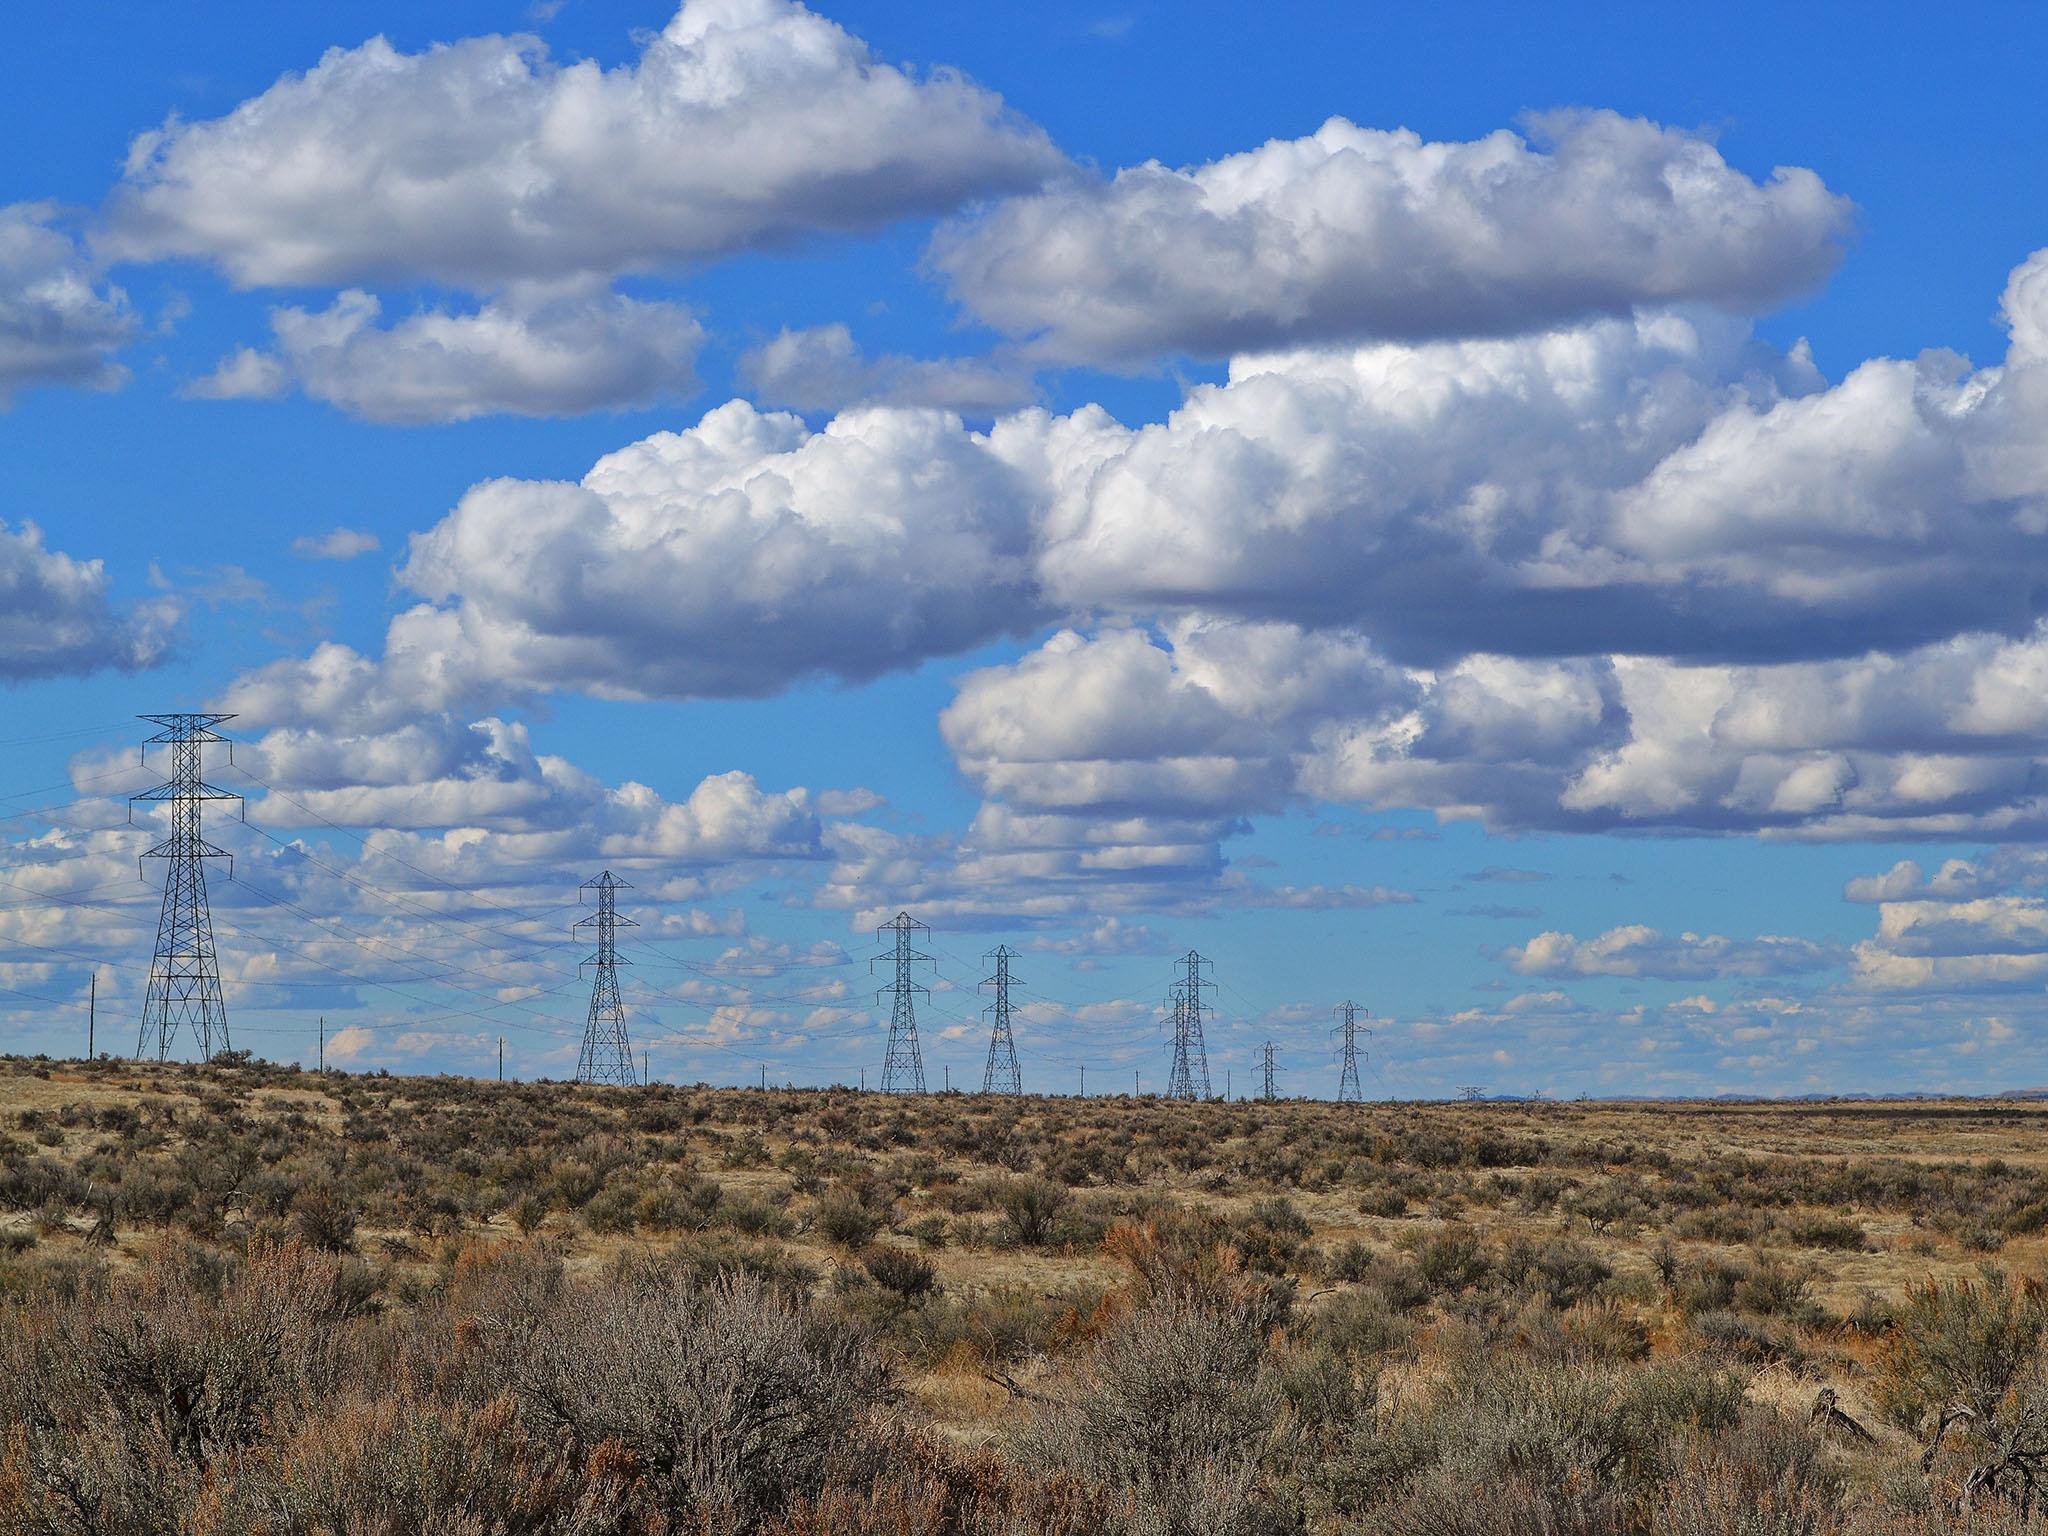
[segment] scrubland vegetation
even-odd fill
[[[1196,1536],[1304,1532],[1850,1536],[2048,1529],[2047,1112],[2017,1104],[1359,1106],[1218,1104],[546,1085],[308,1074],[236,1060],[204,1069],[0,1060],[0,1531],[31,1533],[333,1533],[337,1536],[714,1533]]]

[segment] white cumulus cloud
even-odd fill
[[[930,258],[966,307],[1048,359],[1133,364],[1170,352],[1211,355],[1360,338],[1415,340],[1516,334],[1645,306],[1697,300],[1744,312],[1762,312],[1827,276],[1838,260],[1851,209],[1811,171],[1782,167],[1760,184],[1731,167],[1704,137],[1608,112],[1567,112],[1534,118],[1528,139],[1503,129],[1473,142],[1441,143],[1332,118],[1316,133],[1183,170],[1148,161],[1100,182],[1077,176],[995,206],[941,232]]]
[[[558,65],[533,36],[482,36],[406,54],[381,38],[327,52],[313,69],[286,77],[220,119],[170,122],[136,139],[109,211],[103,249],[121,259],[212,259],[243,285],[357,284],[404,277],[486,289],[517,281],[654,269],[785,243],[815,231],[870,229],[903,216],[944,212],[973,197],[1033,187],[1065,163],[1040,130],[1007,112],[998,96],[944,69],[920,76],[878,60],[859,39],[791,0],[689,0],[630,63],[608,70],[588,60]]]
[[[240,349],[184,392],[199,399],[276,398],[294,386],[359,418],[402,425],[457,421],[491,413],[549,416],[644,404],[693,392],[702,328],[682,306],[606,293],[517,289],[466,314],[429,309],[380,326],[381,301],[365,291],[350,288],[323,312],[285,306],[271,311],[275,351]]]
[[[113,355],[135,337],[139,323],[121,290],[106,283],[73,238],[58,225],[55,205],[38,201],[0,206],[0,410],[8,406],[19,390],[41,385],[65,384],[103,389],[119,386],[129,376]]]

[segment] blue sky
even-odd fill
[[[240,878],[212,883],[235,1043],[309,1060],[319,1022],[350,1066],[459,1071],[569,1072],[584,1020],[575,888],[606,866],[636,886],[629,1025],[659,1076],[852,1082],[884,1052],[868,971],[874,924],[903,907],[933,925],[938,978],[923,1032],[932,1078],[980,1079],[982,954],[1017,948],[1027,1086],[1164,1084],[1171,960],[1193,945],[1216,962],[1211,1062],[1242,1085],[1261,1039],[1278,1040],[1289,1091],[1334,1086],[1330,1008],[1349,995],[1372,1011],[1374,1092],[1688,1093],[2018,1087],[2048,1081],[2042,582],[2048,506],[2048,258],[2037,212],[2048,126],[2031,68],[2048,26],[2028,7],[1530,11],[1527,7],[946,7],[697,0],[679,10],[574,1],[408,7],[33,7],[0,51],[0,678],[7,688],[0,1022],[15,1049],[76,1050],[95,967],[105,1043],[136,1028],[157,906],[126,816],[142,710],[230,709],[249,825],[211,821]]]

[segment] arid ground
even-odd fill
[[[315,1074],[239,1061],[203,1067],[0,1059],[0,1529],[28,1531],[385,1532],[1828,1532],[2034,1529],[2048,1467],[2048,1307],[2036,1286],[2048,1249],[2048,1111],[2021,1101],[1756,1104],[1262,1104],[527,1084]]]

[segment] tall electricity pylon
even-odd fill
[[[1342,1065],[1337,1102],[1363,1102],[1358,1072],[1358,1056],[1356,1038],[1361,1031],[1357,1021],[1359,1010],[1356,1004],[1348,1000],[1335,1009],[1342,1036]],[[1364,1032],[1369,1036],[1371,1031],[1367,1028]]]
[[[995,963],[995,974],[981,983],[984,988],[994,987],[995,1001],[987,1011],[992,1017],[990,1042],[982,1089],[983,1094],[1021,1094],[1021,1081],[1012,1031],[1012,1010],[1009,993],[1014,980],[1009,971],[1009,962],[1014,953],[1000,944],[989,956]]]
[[[166,860],[167,867],[159,929],[138,1039],[137,1060],[154,1048],[157,1060],[167,1059],[179,1027],[188,1026],[204,1059],[231,1047],[211,923],[204,860],[229,858],[229,879],[233,878],[232,856],[206,841],[202,833],[202,805],[209,800],[243,799],[206,783],[202,770],[202,745],[227,741],[211,728],[235,716],[228,714],[173,713],[138,716],[161,727],[142,747],[145,764],[148,744],[167,744],[172,747],[170,776],[165,784],[130,797],[131,808],[136,801],[171,805],[170,834],[141,856]]]
[[[1263,1083],[1261,1096],[1263,1100],[1270,1103],[1277,1099],[1277,1076],[1276,1047],[1275,1042],[1268,1040],[1263,1043],[1261,1057]]]
[[[1203,971],[1210,963],[1191,950],[1181,963],[1183,973],[1176,981],[1174,991],[1175,1045],[1167,1092],[1169,1098],[1189,1100],[1207,1099],[1211,1094],[1203,1027],[1204,1010],[1203,990],[1215,984],[1204,979]]]
[[[913,983],[912,966],[918,962],[933,963],[931,956],[915,950],[910,942],[914,931],[930,932],[928,927],[910,918],[907,912],[900,912],[895,919],[877,929],[878,937],[893,935],[894,983],[878,991],[877,996],[892,995],[892,1016],[889,1042],[883,1070],[882,1089],[885,1093],[925,1092],[925,1080],[915,1019],[914,996],[919,993],[929,994],[928,989]]]
[[[594,880],[585,882],[579,892],[597,891],[597,911],[577,920],[573,929],[595,928],[597,948],[581,965],[597,967],[576,1076],[577,1082],[628,1085],[638,1083],[618,981],[617,966],[632,963],[616,953],[615,928],[638,926],[633,919],[619,915],[615,908],[615,891],[633,888],[606,871]]]

